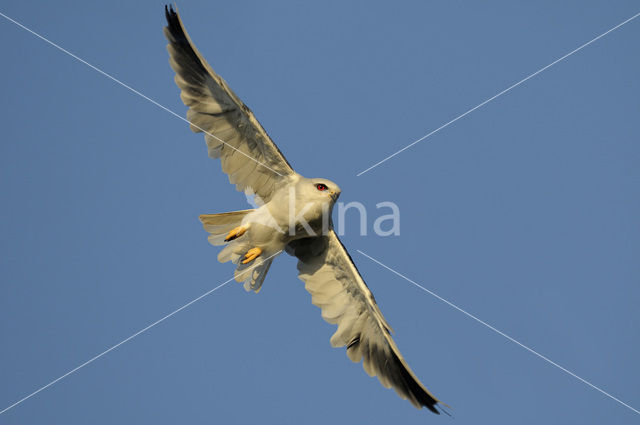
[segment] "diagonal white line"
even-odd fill
[[[563,371],[584,383],[603,394],[640,415],[640,411],[618,399],[600,388],[558,364],[541,354],[487,323],[449,301],[422,286],[411,279],[363,252],[360,250],[356,250],[362,255],[398,276],[426,292],[478,322],[523,348],[547,362]]]
[[[411,143],[357,174],[358,177],[364,174],[406,150],[429,137],[476,110],[530,79],[556,64],[572,55],[634,19],[640,15],[640,12],[587,42],[582,45],[528,76],[472,108]]]
[[[133,334],[73,369],[64,374],[19,400],[0,411],[0,415],[11,409],[72,374],[86,366],[122,345],[131,340],[174,315],[224,286],[235,279],[235,277],[233,277],[201,295],[149,325]],[[257,263],[239,273],[239,276],[246,273],[260,264]],[[264,260],[264,262],[280,254],[282,251],[277,252]]]
[[[188,120],[154,100],[116,78],[110,74],[102,70],[79,57],[22,24],[8,16],[0,12],[0,16],[4,17],[4,18],[37,37],[54,47],[89,67],[146,100],[176,117],[196,128],[202,132],[212,137],[237,152],[243,155],[249,159],[266,168],[278,175],[283,176],[282,174],[233,146],[206,130],[192,123]]]

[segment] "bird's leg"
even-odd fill
[[[237,238],[241,236],[245,233],[248,228],[248,226],[238,226],[230,231],[227,235],[223,241],[228,242]]]
[[[242,264],[246,264],[252,261],[261,255],[262,251],[260,247],[255,247],[250,249],[249,249],[245,255]]]

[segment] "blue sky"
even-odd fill
[[[640,408],[639,364],[640,145],[639,20],[635,20],[361,177],[355,174],[640,11],[636,2],[410,2],[398,4],[367,2],[234,2],[182,1],[177,5],[192,39],[210,63],[250,107],[296,169],[304,175],[328,177],[342,186],[341,201],[361,201],[375,218],[377,202],[393,201],[401,208],[401,236],[359,236],[356,215],[349,216],[344,241],[396,333],[395,340],[414,371],[434,394],[452,406],[457,424],[636,423],[640,416],[358,254],[361,250],[487,322],[634,407]],[[209,246],[197,215],[246,208],[246,202],[208,156],[201,136],[192,134],[185,123],[0,17],[0,35],[3,40],[0,164],[0,338],[0,410],[233,276],[230,265],[216,263],[217,248]],[[452,419],[416,409],[368,376],[327,341],[335,328],[323,321],[296,275],[294,259],[281,255],[271,269],[260,295],[249,294],[233,282],[0,416],[3,424],[222,423],[450,423]],[[179,98],[165,48],[162,2],[6,2],[1,11],[183,116],[186,110]]]

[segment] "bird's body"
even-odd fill
[[[290,243],[299,239],[318,236],[328,233],[331,225],[330,218],[333,207],[340,193],[339,187],[334,183],[326,179],[307,179],[295,173],[277,185],[269,201],[255,209],[221,214],[210,214],[199,216],[209,234],[209,240],[214,245],[227,244],[217,257],[220,262],[230,261],[238,265],[235,276],[237,281],[244,282],[245,289],[259,291],[269,266],[274,257],[285,250]],[[253,269],[252,273],[245,272],[250,262]],[[255,258],[251,258],[254,253],[259,253]],[[255,250],[248,256],[250,250]]]
[[[296,173],[249,109],[233,92],[222,78],[213,71],[191,42],[176,11],[166,7],[167,27],[163,30],[169,42],[170,64],[176,73],[175,82],[181,90],[181,99],[189,108],[187,115],[192,131],[205,133],[209,156],[220,159],[223,170],[237,189],[255,194],[260,206],[254,209],[199,216],[205,228],[210,233],[209,240],[213,245],[226,245],[217,257],[220,262],[230,261],[237,265],[235,277],[248,290],[259,292],[273,259],[283,250],[298,258],[299,278],[304,282],[313,304],[321,308],[323,319],[339,326],[330,341],[334,347],[345,346],[348,357],[355,362],[362,361],[365,371],[371,376],[376,376],[386,388],[393,388],[402,398],[407,399],[417,408],[425,407],[436,413],[439,401],[423,386],[404,360],[391,336],[391,328],[384,318],[371,292],[365,283],[348,253],[333,230],[331,212],[340,192],[339,186],[327,179],[306,178]]]

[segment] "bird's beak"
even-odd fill
[[[330,191],[329,194],[334,201],[336,201],[338,198],[340,194],[340,192],[332,191]]]

